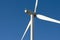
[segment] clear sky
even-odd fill
[[[34,10],[35,0],[0,0],[0,40],[20,40],[27,26],[30,19],[30,16],[29,15],[24,13],[24,10],[25,8],[30,10],[33,11]],[[53,23],[41,20],[37,18],[35,18],[34,21],[34,40],[60,40],[60,24]],[[55,19],[60,20],[60,0],[39,0],[37,11],[38,14],[46,15],[47,16]],[[29,40],[30,38],[28,37],[30,37],[29,33],[30,35],[30,31],[29,29],[24,39],[25,40]]]

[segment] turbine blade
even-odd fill
[[[37,14],[36,17],[42,20],[48,21],[60,24],[60,21],[58,20],[56,20],[54,19],[43,15]]]
[[[23,39],[27,32],[30,26],[31,22],[31,19],[30,21],[22,37],[21,40],[23,40]]]
[[[36,0],[34,11],[35,14],[36,12],[37,7],[38,3],[38,0]]]

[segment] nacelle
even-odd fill
[[[29,10],[25,10],[23,11],[29,15],[31,15],[31,14],[35,16],[33,17],[36,17],[36,13],[34,13]]]

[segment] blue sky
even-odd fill
[[[30,10],[33,11],[34,10],[35,0],[0,0],[0,40],[20,40],[24,32],[24,31],[26,28],[30,19],[30,16],[29,15],[24,13],[24,10],[25,8]],[[41,20],[40,20],[37,18],[35,18],[34,21],[34,40],[60,40],[60,24],[53,23]],[[37,11],[38,14],[40,14],[48,16],[55,19],[60,20],[60,0],[39,0]],[[29,39],[30,34],[29,36],[30,32],[30,31],[29,29],[24,39],[25,40],[29,40],[30,38]]]

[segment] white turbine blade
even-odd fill
[[[55,19],[42,15],[38,14],[36,15],[37,17],[38,18],[42,20],[48,21],[60,24],[60,21],[59,20],[55,20]]]
[[[35,14],[36,12],[37,7],[38,3],[38,0],[36,0],[34,11]]]
[[[23,40],[23,39],[27,32],[31,24],[31,19],[30,21],[22,37],[21,40]]]

